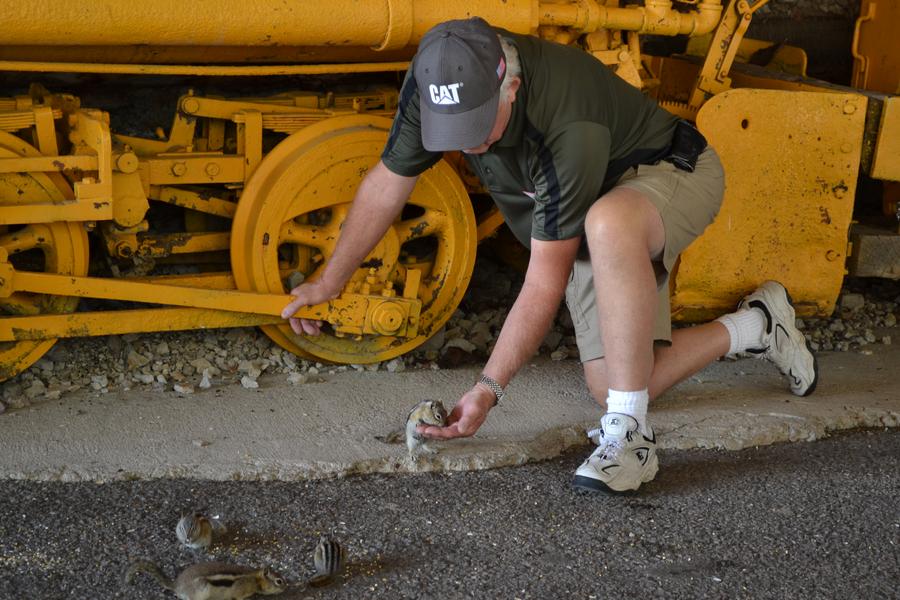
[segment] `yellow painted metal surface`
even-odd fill
[[[532,0],[388,0],[364,2],[357,0],[329,0],[326,6],[319,2],[272,0],[225,0],[193,2],[166,0],[138,3],[115,0],[31,0],[16,4],[16,10],[4,11],[4,44],[14,44],[73,45],[124,46],[141,45],[248,46],[356,46],[390,49],[416,44],[430,27],[444,20],[478,14],[490,22],[519,31],[533,31],[538,23],[538,3]]]
[[[7,317],[0,320],[0,345],[12,343],[38,342],[52,338],[60,338],[114,335],[139,332],[155,332],[232,327],[258,326],[280,322],[280,317],[194,308],[155,309],[96,311],[58,315],[41,315],[26,317]]]
[[[698,126],[721,157],[726,173],[726,195],[720,212],[708,230],[684,252],[675,277],[672,297],[674,318],[690,321],[701,320],[732,310],[741,296],[767,278],[777,279],[789,287],[800,316],[830,315],[842,283],[847,252],[847,233],[851,220],[865,118],[866,98],[857,94],[795,92],[739,89],[719,94],[706,103],[698,115]]]
[[[699,0],[696,12],[677,11],[669,0],[646,0],[643,6],[618,7],[616,3],[593,0],[551,1],[523,0],[390,0],[363,3],[356,0],[331,0],[325,9],[320,3],[259,0],[249,4],[240,0],[187,3],[171,0],[139,4],[110,0],[33,0],[4,15],[4,37],[0,52],[0,69],[30,71],[70,71],[78,63],[77,72],[212,75],[315,74],[310,70],[290,63],[369,61],[366,68],[343,65],[330,72],[355,72],[386,70],[364,53],[342,54],[334,49],[350,47],[391,53],[414,47],[429,28],[445,20],[478,15],[494,25],[520,33],[536,33],[541,27],[560,43],[570,43],[581,34],[602,30],[623,30],[660,35],[701,35],[715,28],[722,8],[719,0]],[[276,49],[268,56],[253,51],[259,47]],[[260,62],[260,66],[238,67],[235,63]],[[288,66],[262,66],[271,60]],[[227,64],[213,65],[200,63],[217,62]]]
[[[0,249],[11,256],[11,262],[23,268],[41,269],[45,272],[84,276],[88,267],[88,244],[87,235],[81,224],[60,222],[17,225],[0,225]],[[59,173],[43,173],[39,172],[0,176],[0,210],[30,202],[39,205],[60,203],[73,198],[73,191]],[[54,295],[13,294],[0,300],[0,313],[16,315],[37,315],[43,313],[66,313],[76,310],[78,300]],[[45,339],[40,341],[0,342],[0,380],[4,380],[28,368],[53,346],[55,339]],[[0,132],[0,160],[15,157],[36,157],[40,154],[36,148],[5,132]]]
[[[900,96],[886,99],[883,105],[881,120],[870,174],[874,178],[895,181],[900,181]]]
[[[312,65],[256,65],[248,66],[218,65],[169,65],[74,62],[50,61],[0,60],[0,71],[14,71],[44,73],[82,73],[136,75],[162,75],[219,77],[311,75],[329,75],[343,73],[371,73],[397,71],[405,71],[408,67],[408,61],[398,61],[379,63],[324,64]],[[4,123],[0,119],[0,129],[4,129]]]
[[[159,284],[116,279],[18,271],[8,262],[0,259],[0,302],[18,293],[29,293],[117,300],[125,300],[205,309],[279,316],[283,307],[292,300],[290,296]],[[346,293],[334,300],[317,305],[302,307],[295,313],[296,317],[328,321],[341,333],[357,335],[368,334],[381,336],[388,335],[406,338],[415,338],[418,332],[421,302],[417,299],[419,276],[415,274],[404,290],[403,297],[383,290],[378,294],[370,294],[368,287],[360,293]],[[8,319],[11,332],[26,331],[24,335],[13,339],[31,340],[53,338],[56,332],[52,327],[64,326],[67,332],[80,322],[86,325],[97,322],[89,317],[81,321],[76,317],[61,319],[46,319],[51,329],[42,333],[36,325],[28,326],[31,317],[18,320]]]
[[[854,34],[852,52],[854,58],[852,86],[892,94],[900,94],[900,38],[897,34],[897,28],[900,23],[900,0],[862,0],[859,16],[856,22]]]
[[[332,253],[359,182],[380,157],[392,122],[388,119],[363,115],[325,120],[289,136],[265,157],[242,194],[232,229],[231,263],[238,289],[281,294],[288,287],[281,273],[288,267],[313,280]],[[449,165],[442,161],[421,176],[411,196],[407,210],[366,258],[364,265],[351,280],[343,293],[383,293],[403,284],[412,268],[424,269],[417,295],[423,304],[416,338],[408,339],[386,335],[346,337],[329,334],[313,337],[295,335],[287,325],[263,327],[266,334],[284,348],[304,356],[336,362],[370,363],[397,357],[421,344],[449,319],[465,292],[474,265],[476,230],[472,208],[461,182]]]

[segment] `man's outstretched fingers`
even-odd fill
[[[288,318],[292,317],[297,310],[306,304],[304,300],[296,298],[288,304],[282,311],[281,314],[282,318],[288,319]]]
[[[417,426],[417,432],[428,438],[435,439],[451,439],[459,437],[464,437],[467,435],[460,432],[458,422],[445,427],[429,426]]]

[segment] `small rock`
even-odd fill
[[[204,369],[202,373],[202,377],[199,386],[202,389],[209,389],[212,385],[210,380],[209,373],[209,369]]]
[[[133,350],[131,350],[128,354],[126,361],[129,369],[138,369],[146,365],[150,362],[150,359],[139,353]]]
[[[62,391],[61,389],[49,389],[45,394],[45,398],[52,401],[57,400],[61,397]]]
[[[189,363],[196,371],[201,373],[205,370],[209,371],[210,374],[215,375],[220,375],[218,368],[211,363],[207,358],[201,358],[190,361]]]
[[[42,395],[46,392],[46,387],[43,382],[39,379],[35,379],[29,387],[25,389],[24,393],[31,401]]]
[[[296,271],[291,272],[286,281],[287,286],[288,290],[292,290],[302,284],[305,280],[305,277],[302,272]]]
[[[551,330],[545,337],[542,344],[548,348],[551,352],[557,349],[562,340],[564,336],[561,332],[555,330]]]
[[[160,374],[156,376],[156,381],[162,385],[166,385],[167,383],[167,379],[164,375]]]
[[[882,344],[886,345],[890,345],[892,344],[892,340],[891,336],[887,335],[889,336],[883,336],[882,339]]]
[[[552,352],[550,356],[552,360],[556,361],[560,361],[568,358],[569,353],[567,349],[562,348]]]
[[[114,354],[118,354],[122,351],[123,347],[123,339],[119,336],[109,336],[107,339],[107,343],[108,347]]]
[[[142,373],[139,373],[132,375],[132,379],[140,383],[148,385],[154,383],[155,379],[154,375],[150,374]]]
[[[2,402],[0,402],[0,414],[3,414],[6,410],[6,405]]]
[[[255,363],[257,361],[242,360],[238,366],[238,371],[246,374],[246,376],[254,380],[255,380],[261,375],[262,371]]]
[[[846,310],[855,311],[861,308],[865,305],[865,299],[862,294],[854,293],[844,293],[841,297],[841,307]]]
[[[427,352],[431,350],[437,351],[441,349],[445,342],[445,337],[446,328],[444,327],[433,335],[423,344],[419,347],[422,351]]]
[[[101,375],[97,376],[90,376],[90,384],[93,390],[100,390],[109,386],[108,379],[106,375]]]
[[[299,373],[295,372],[288,375],[287,379],[289,383],[293,385],[302,384],[306,383],[308,379],[306,374]]]
[[[205,440],[195,439],[196,440],[192,440],[192,444],[197,447],[201,448],[206,447],[210,445],[210,442]]]
[[[155,353],[162,356],[166,356],[170,354],[170,349],[167,343],[165,341],[158,343]]]
[[[450,340],[445,344],[444,349],[445,351],[451,348],[457,348],[467,353],[471,353],[476,350],[476,346],[474,344],[463,338],[455,338]]]
[[[194,394],[194,388],[189,384],[181,384],[175,383],[173,388],[176,393],[183,394]]]
[[[390,372],[400,372],[405,370],[405,364],[402,358],[398,357],[389,361],[385,364],[385,368]]]
[[[251,389],[255,389],[259,387],[258,382],[254,379],[246,375],[240,379],[241,384],[244,388]]]
[[[894,313],[888,312],[884,318],[884,323],[885,327],[895,327],[897,324],[897,319]]]

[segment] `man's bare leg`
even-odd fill
[[[729,347],[729,335],[724,325],[714,321],[702,325],[672,331],[672,346],[657,345],[654,351],[654,360],[648,388],[651,401],[673,386],[701,370],[728,351]],[[585,378],[592,395],[604,409],[609,386],[607,374],[607,361],[602,358],[584,363]]]
[[[651,259],[662,252],[665,242],[665,233],[661,217],[652,203],[642,193],[626,188],[617,188],[605,195],[592,206],[586,218],[585,229],[591,260],[600,324],[606,356],[609,387],[618,390],[641,390],[647,388],[653,366],[652,335],[657,299],[656,278]]]

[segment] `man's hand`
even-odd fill
[[[417,432],[429,438],[438,439],[451,439],[461,437],[468,437],[475,434],[486,418],[495,401],[495,396],[486,388],[477,384],[462,397],[448,416],[447,425],[443,427],[421,425],[417,427]]]
[[[297,310],[304,306],[314,305],[334,299],[339,295],[339,291],[335,292],[323,283],[323,279],[318,279],[312,282],[302,284],[291,290],[290,294],[295,298],[282,310],[281,317],[289,320],[292,329],[296,334],[319,335],[323,322],[315,320],[294,318],[290,318]]]

